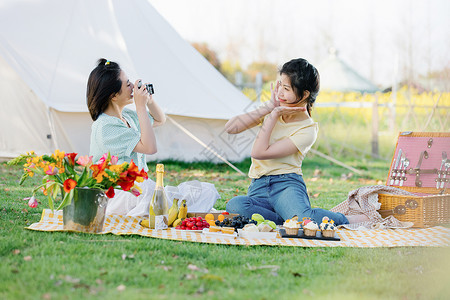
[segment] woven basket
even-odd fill
[[[381,205],[379,212],[383,218],[392,215],[400,221],[410,222],[414,223],[413,227],[427,227],[450,223],[450,195],[446,190],[438,189],[428,186],[419,187],[415,186],[395,186],[415,194],[407,196],[403,195],[379,194],[379,201]],[[410,133],[400,133],[399,138],[424,138],[445,138],[445,144],[443,148],[440,144],[441,149],[449,149],[448,154],[450,157],[450,133],[428,132],[414,132]],[[423,174],[422,177],[424,182],[430,183],[430,177],[426,178],[428,176],[436,177],[436,174]],[[393,158],[386,184],[390,185],[390,176],[393,169],[394,157]],[[426,166],[427,160],[423,160],[424,164],[423,167],[429,169],[437,168],[435,166]],[[414,175],[408,175],[410,180],[407,184],[411,185],[414,181]],[[421,145],[416,146],[427,151],[429,148],[431,152],[433,146],[427,148]],[[397,140],[396,151],[399,146],[399,140]],[[412,153],[411,149],[403,148]],[[412,139],[409,141],[415,141]]]
[[[419,228],[434,226],[442,224],[450,223],[450,195],[409,196],[399,195],[379,194],[379,201],[381,205],[379,212],[384,217],[392,215],[400,221],[413,222],[415,227],[421,227]]]

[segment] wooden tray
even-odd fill
[[[316,233],[316,236],[305,236],[303,232],[303,229],[299,229],[298,235],[287,235],[285,229],[281,229],[280,228],[279,233],[282,238],[298,238],[309,239],[322,240],[339,241],[341,240],[339,235],[336,232],[334,237],[326,237],[322,236],[322,234],[320,230],[319,229]]]

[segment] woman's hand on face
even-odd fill
[[[287,116],[297,114],[297,113],[306,111],[306,107],[293,107],[279,106],[274,108],[271,114],[277,117],[282,116]]]
[[[140,80],[136,80],[133,91],[135,104],[137,108],[137,106],[144,106],[150,101],[151,101],[149,93],[147,92],[145,84],[142,84],[140,88],[138,88],[138,84]]]
[[[280,103],[277,99],[277,95],[280,84],[280,81],[277,81],[276,83],[275,90],[273,87],[273,83],[271,83],[271,99],[268,104],[268,106],[271,111],[277,107],[281,106],[280,105]]]

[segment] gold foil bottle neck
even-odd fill
[[[156,167],[156,172],[164,172],[164,165],[162,164],[157,164]]]

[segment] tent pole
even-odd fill
[[[185,133],[195,141],[201,145],[206,149],[216,156],[218,158],[224,162],[240,174],[244,176],[246,176],[245,174],[230,162],[219,154],[204,143],[188,130],[183,126],[177,122],[172,118],[166,115],[166,118],[171,121],[171,122]]]

